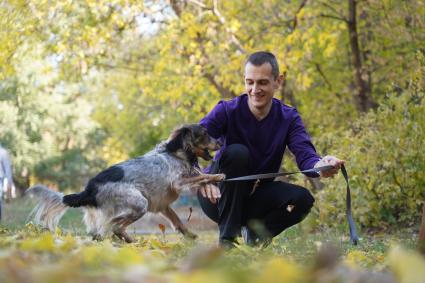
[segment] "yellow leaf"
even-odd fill
[[[406,251],[399,247],[395,247],[390,251],[389,256],[389,265],[391,269],[394,273],[400,283],[425,283],[425,259],[415,252],[411,251]]]
[[[54,240],[52,234],[48,232],[42,235],[38,238],[34,239],[33,238],[25,240],[21,243],[21,249],[29,251],[48,252],[54,252],[55,248]]]
[[[270,283],[279,282],[300,282],[303,280],[304,274],[301,268],[296,265],[285,260],[281,258],[273,258],[265,265],[261,272],[259,276],[254,282]]]
[[[72,235],[68,233],[63,240],[64,240],[60,247],[59,247],[61,251],[67,252],[77,247],[77,243],[75,239]]]

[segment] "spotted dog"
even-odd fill
[[[112,231],[115,235],[127,242],[134,241],[125,231],[128,226],[140,218],[147,212],[161,213],[170,220],[174,227],[184,235],[191,238],[196,237],[181,221],[170,205],[176,200],[183,189],[197,188],[208,183],[212,183],[225,179],[223,174],[203,174],[193,166],[197,164],[198,156],[208,161],[212,158],[209,152],[219,149],[217,141],[210,137],[205,129],[199,125],[194,124],[180,127],[171,134],[168,140],[157,145],[155,149],[142,156],[114,165],[100,173],[90,180],[84,190],[79,193],[67,195],[52,191],[42,185],[35,185],[28,190],[29,194],[38,197],[39,201],[33,211],[34,221],[51,230],[55,229],[61,217],[69,207],[82,207],[84,211],[84,222],[87,228],[87,232],[95,239],[102,239],[107,232]]]

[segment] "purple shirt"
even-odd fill
[[[247,94],[243,94],[229,101],[221,101],[215,106],[211,112],[200,121],[200,125],[206,128],[209,134],[221,142],[222,146],[215,156],[214,160],[218,160],[227,146],[236,143],[245,145],[249,150],[251,157],[251,168],[249,174],[273,173],[279,171],[286,145],[295,156],[298,167],[302,170],[311,169],[320,159],[305,129],[300,116],[295,108],[287,106],[277,99],[273,98],[270,113],[263,119],[259,122],[249,109]],[[318,176],[318,174],[313,173],[308,175],[314,177]]]

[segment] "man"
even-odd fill
[[[273,97],[280,86],[282,81],[277,61],[274,55],[268,52],[256,52],[249,56],[246,62],[244,76],[246,93],[229,101],[220,101],[208,115],[201,120],[200,124],[206,128],[211,136],[218,139],[223,145],[216,155],[213,164],[206,170],[210,173],[223,173],[229,178],[255,174],[278,172],[286,146],[295,156],[298,167],[302,170],[331,164],[335,168],[319,174],[324,177],[330,177],[336,174],[344,161],[332,156],[320,157],[313,146],[296,109],[288,106]],[[210,184],[199,190],[198,198],[205,214],[219,225],[219,243],[225,247],[232,247],[236,241],[236,237],[242,233],[247,244],[252,245],[266,243],[287,228],[302,221],[308,213],[314,202],[314,198],[307,189],[296,185],[268,179],[256,183],[248,181],[221,183],[219,188]],[[256,228],[252,223],[261,223],[263,229]],[[317,177],[320,175],[312,172],[309,176]]]
[[[6,193],[6,195],[9,199],[12,196],[14,187],[12,175],[12,171],[11,162],[8,154],[6,150],[0,145],[0,221],[2,217],[2,197],[3,193]]]

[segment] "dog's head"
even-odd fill
[[[197,124],[192,124],[190,125],[185,125],[175,130],[170,136],[167,142],[166,146],[166,150],[170,152],[174,152],[178,153],[180,152],[185,154],[188,161],[193,162],[199,157],[203,158],[205,160],[211,160],[212,158],[210,151],[214,151],[219,149],[220,147],[219,143],[213,138],[208,135],[207,130],[203,127]]]

